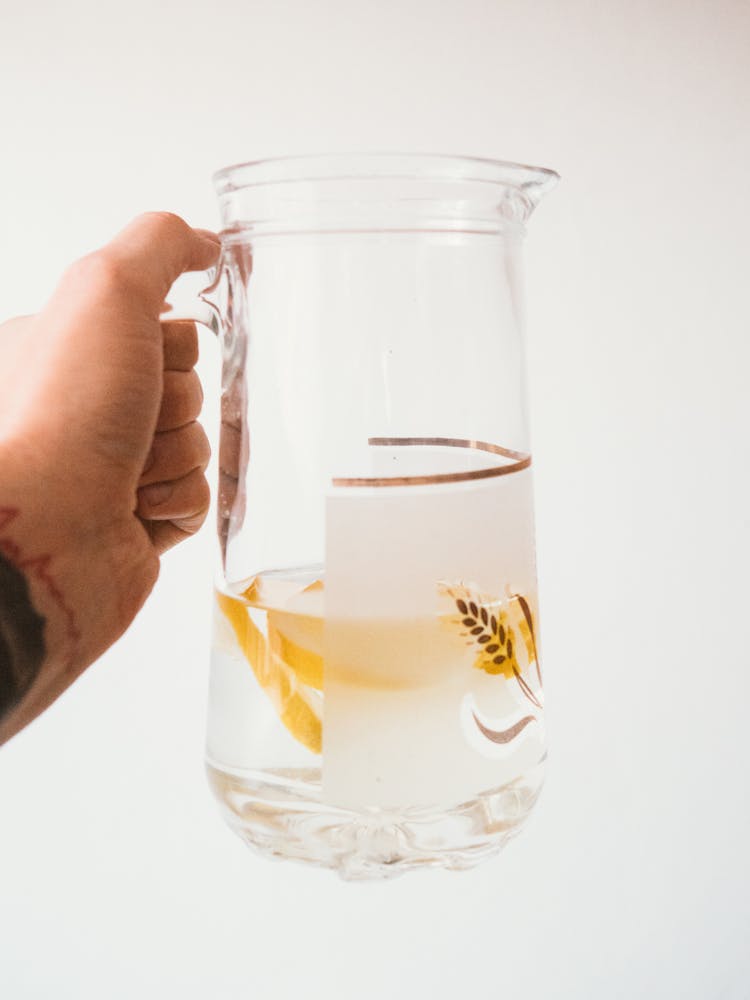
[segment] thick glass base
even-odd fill
[[[455,806],[397,810],[369,809],[358,812],[322,803],[319,769],[272,770],[230,773],[207,762],[208,781],[230,827],[251,847],[267,857],[298,861],[335,870],[346,880],[383,879],[421,868],[469,869],[492,857],[521,829],[539,794],[543,779],[543,762],[513,781]]]

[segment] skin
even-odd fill
[[[6,584],[0,591],[0,626],[5,622],[6,685],[17,690],[0,705],[0,743],[6,741],[39,714],[126,630],[154,586],[163,553],[198,530],[208,513],[209,491],[204,472],[211,452],[198,421],[203,396],[194,368],[198,353],[196,328],[189,322],[161,322],[159,317],[171,284],[184,271],[209,268],[219,258],[218,236],[191,228],[177,216],[151,212],[136,219],[109,244],[71,265],[42,312],[0,325],[0,554]]]

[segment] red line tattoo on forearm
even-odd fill
[[[53,557],[48,554],[31,557],[25,555],[20,545],[2,533],[21,513],[20,508],[4,507],[0,506],[0,552],[20,570],[24,572],[28,578],[42,584],[51,600],[61,613],[65,624],[65,634],[71,646],[64,660],[65,670],[70,669],[74,666],[78,643],[82,637],[73,611],[66,602],[62,593],[54,581],[49,571]]]

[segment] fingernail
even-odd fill
[[[168,500],[171,496],[174,490],[174,483],[170,482],[161,482],[143,488],[141,492],[148,507],[158,507]]]
[[[175,525],[187,534],[193,534],[198,531],[203,524],[206,518],[206,512],[203,512],[190,518],[185,518],[172,521]]]

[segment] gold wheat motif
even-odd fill
[[[449,620],[476,651],[474,667],[491,675],[503,675],[506,679],[515,680],[526,698],[538,708],[542,707],[541,701],[524,677],[518,658],[519,647],[524,650],[529,667],[533,665],[541,687],[541,674],[537,653],[534,624],[529,604],[523,595],[514,592],[504,601],[499,598],[490,598],[463,584],[441,587],[454,604],[458,614]]]

